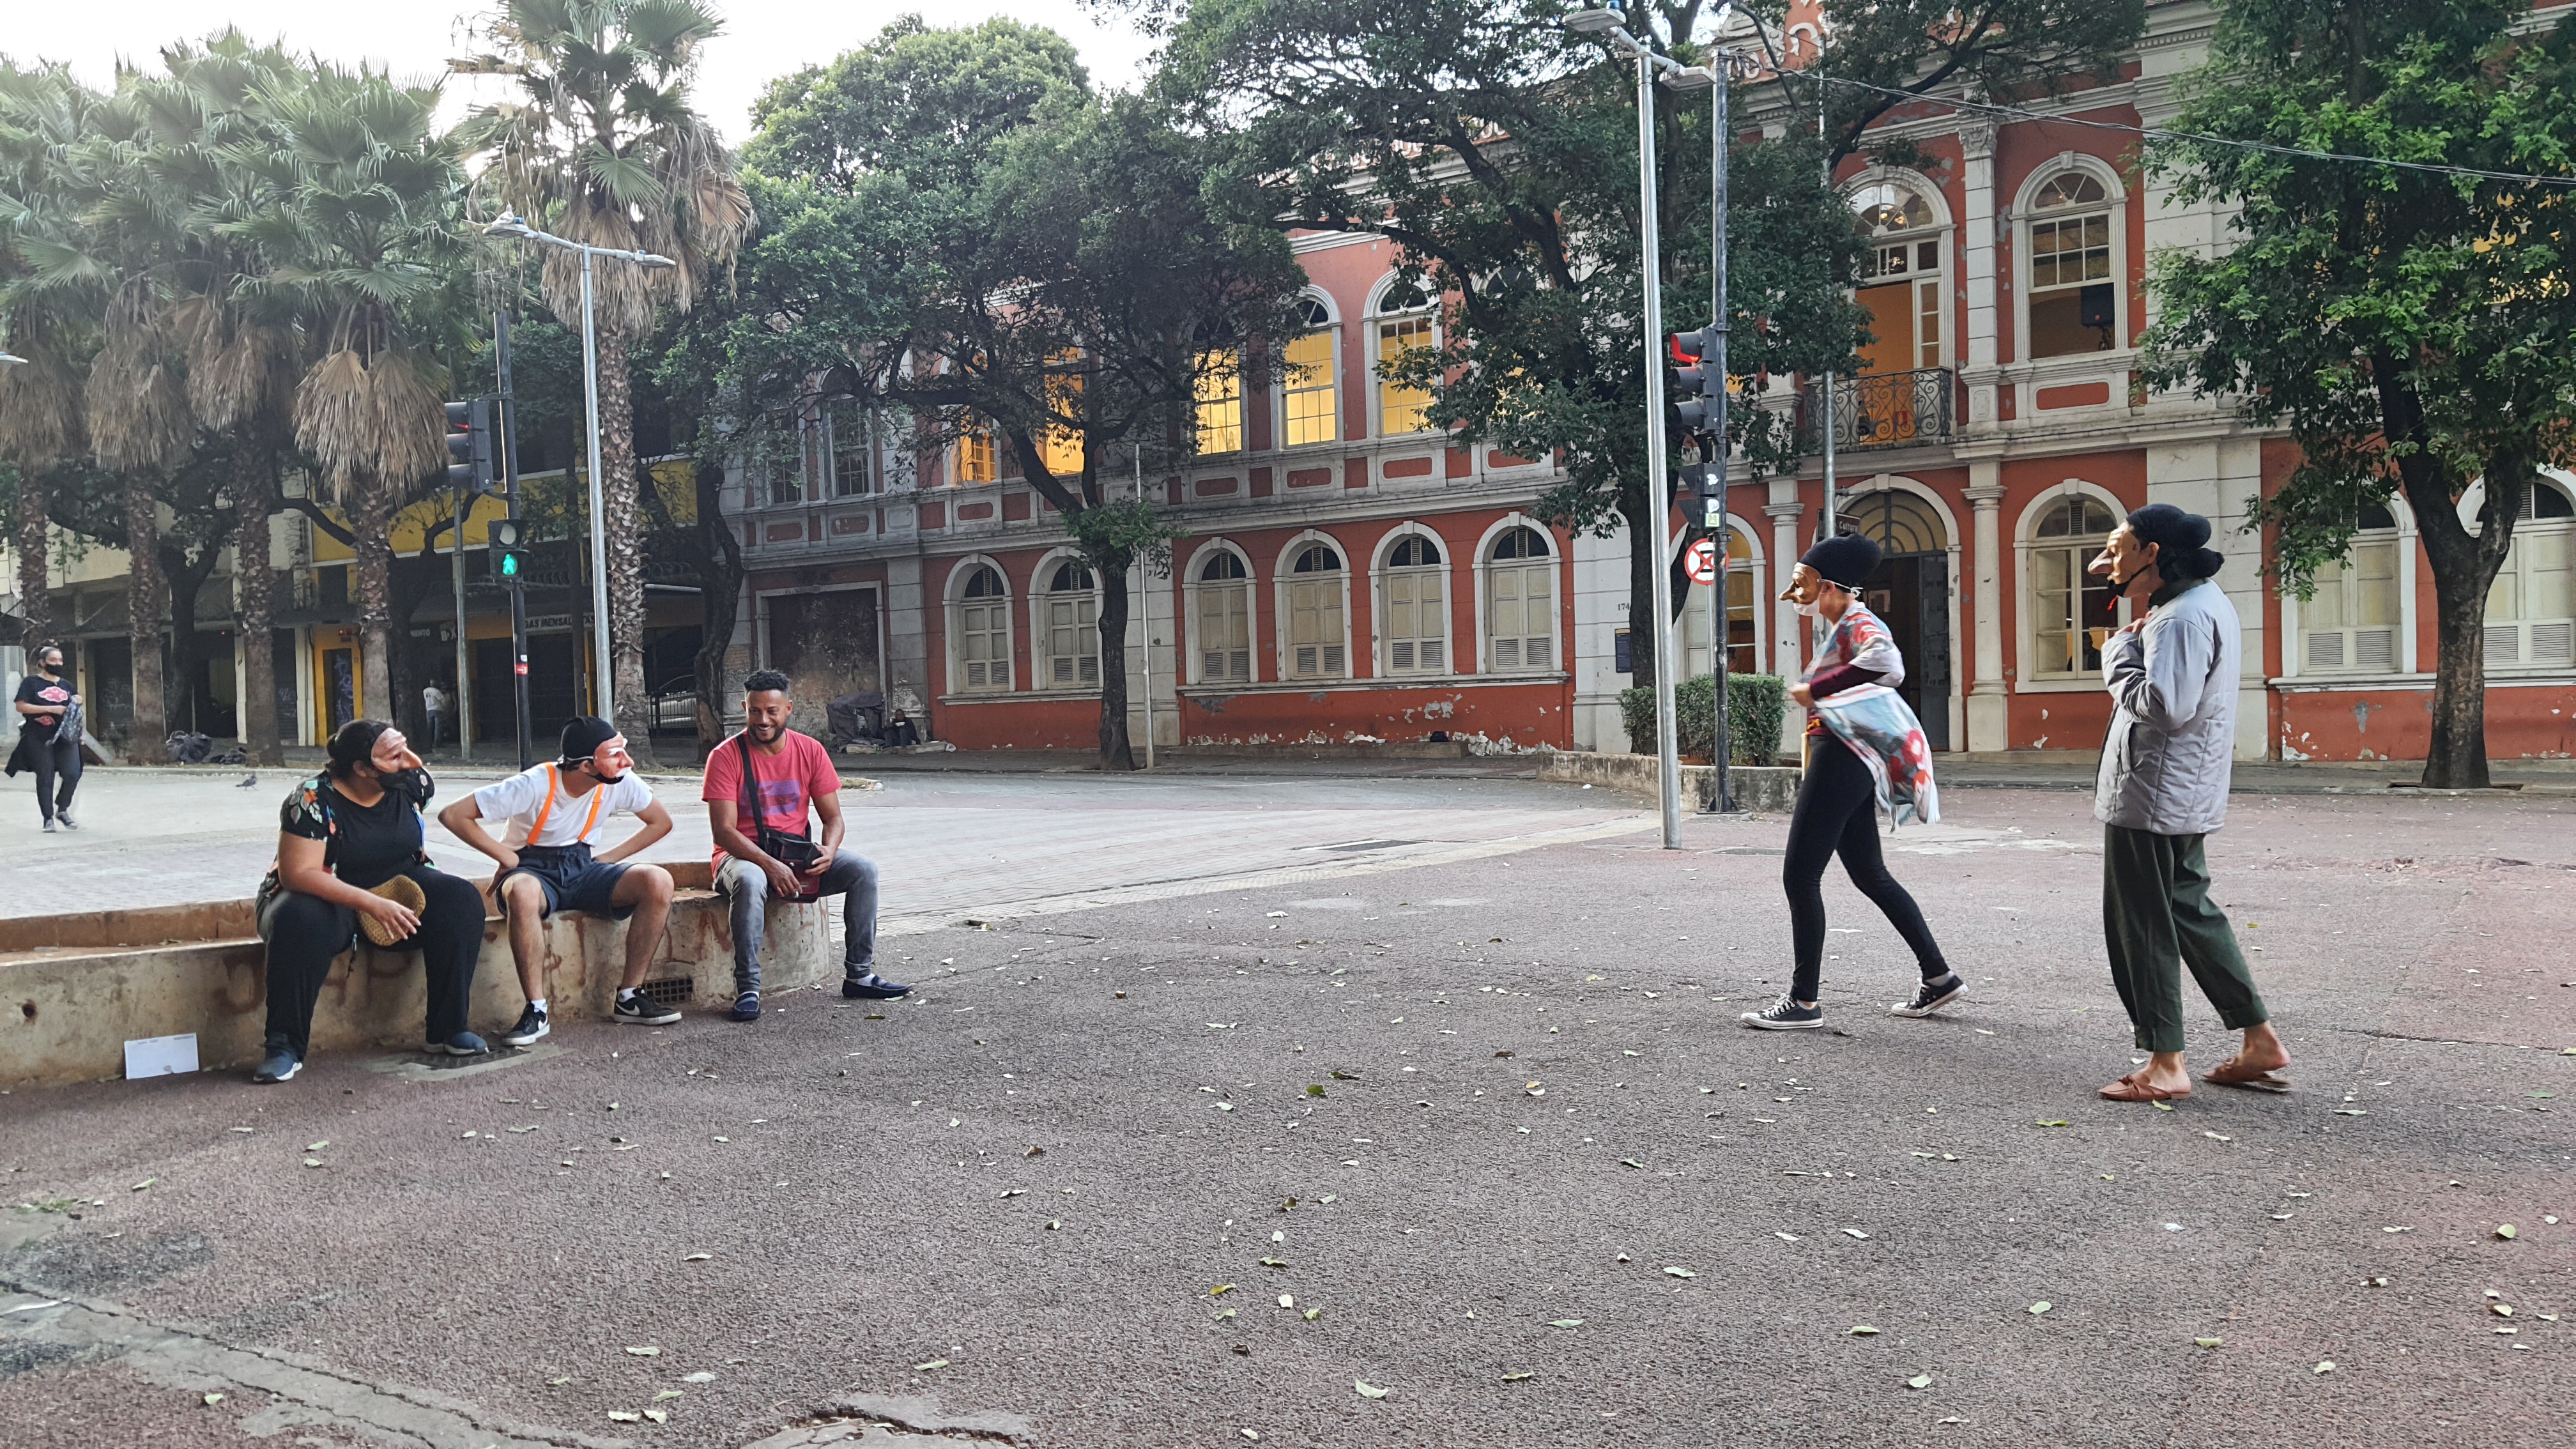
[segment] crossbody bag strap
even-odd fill
[[[742,760],[742,785],[746,814],[750,829],[746,834],[757,843],[759,830],[766,824],[760,813],[757,790],[758,776],[747,732],[736,735],[736,741]]]

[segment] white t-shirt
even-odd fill
[[[445,707],[445,698],[435,685],[424,687],[424,702],[427,709],[433,712],[442,712]]]
[[[637,813],[655,801],[650,787],[632,771],[614,783],[595,786],[577,797],[563,789],[561,767],[547,763],[473,792],[481,819],[510,821],[503,843],[515,848],[522,844],[560,846],[582,841],[598,847],[606,822],[617,813]],[[528,828],[543,808],[545,816],[542,832],[531,842]],[[545,808],[551,792],[551,808]]]

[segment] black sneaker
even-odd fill
[[[912,989],[909,985],[891,982],[872,972],[861,976],[845,977],[841,989],[844,999],[884,1000],[904,997]]]
[[[682,1013],[676,1009],[657,1004],[645,996],[640,991],[615,1003],[611,1018],[618,1023],[655,1026],[666,1025],[679,1021]]]
[[[299,1072],[303,1063],[291,1051],[281,1048],[270,1052],[252,1075],[251,1081],[260,1084],[274,1084],[288,1081]]]
[[[758,1019],[761,1013],[759,993],[755,990],[740,992],[730,1014],[732,1021],[747,1022]]]
[[[1761,1011],[1742,1013],[1740,1019],[1750,1027],[1767,1030],[1819,1028],[1825,1023],[1820,1005],[1801,1006],[1792,995],[1784,994],[1778,1001]]]
[[[523,1047],[531,1045],[550,1034],[549,1013],[531,1004],[525,1008],[516,1025],[502,1035],[501,1040],[506,1046]]]
[[[1899,1017],[1919,1018],[1926,1017],[1964,995],[1965,983],[1955,972],[1939,978],[1922,982],[1910,1002],[1892,1004],[1890,1010]]]
[[[470,1032],[460,1032],[444,1040],[428,1042],[424,1048],[427,1053],[463,1057],[482,1055],[489,1051],[488,1044],[479,1036]]]

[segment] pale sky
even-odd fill
[[[67,61],[86,84],[109,86],[120,55],[154,68],[160,44],[234,25],[259,40],[281,37],[292,47],[338,60],[389,66],[399,79],[427,79],[442,74],[447,57],[464,52],[459,17],[484,7],[478,0],[118,0],[102,11],[64,0],[15,0],[0,27],[0,51],[23,65],[38,59]],[[1056,30],[1074,44],[1098,86],[1120,89],[1132,83],[1151,45],[1116,17],[1103,27],[1075,0],[831,0],[714,0],[726,23],[724,33],[703,48],[697,85],[700,108],[730,142],[746,139],[750,106],[770,79],[806,65],[826,62],[863,42],[906,11],[921,12],[943,26],[965,26],[999,13]],[[450,78],[445,112],[451,120],[474,102],[476,89],[505,86],[498,78]]]

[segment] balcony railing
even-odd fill
[[[1836,450],[1857,451],[1898,447],[1950,438],[1953,432],[1955,390],[1952,371],[1943,367],[1835,378],[1833,416]],[[1812,382],[1800,394],[1802,440],[1811,453],[1821,447],[1816,434],[1820,405]]]

